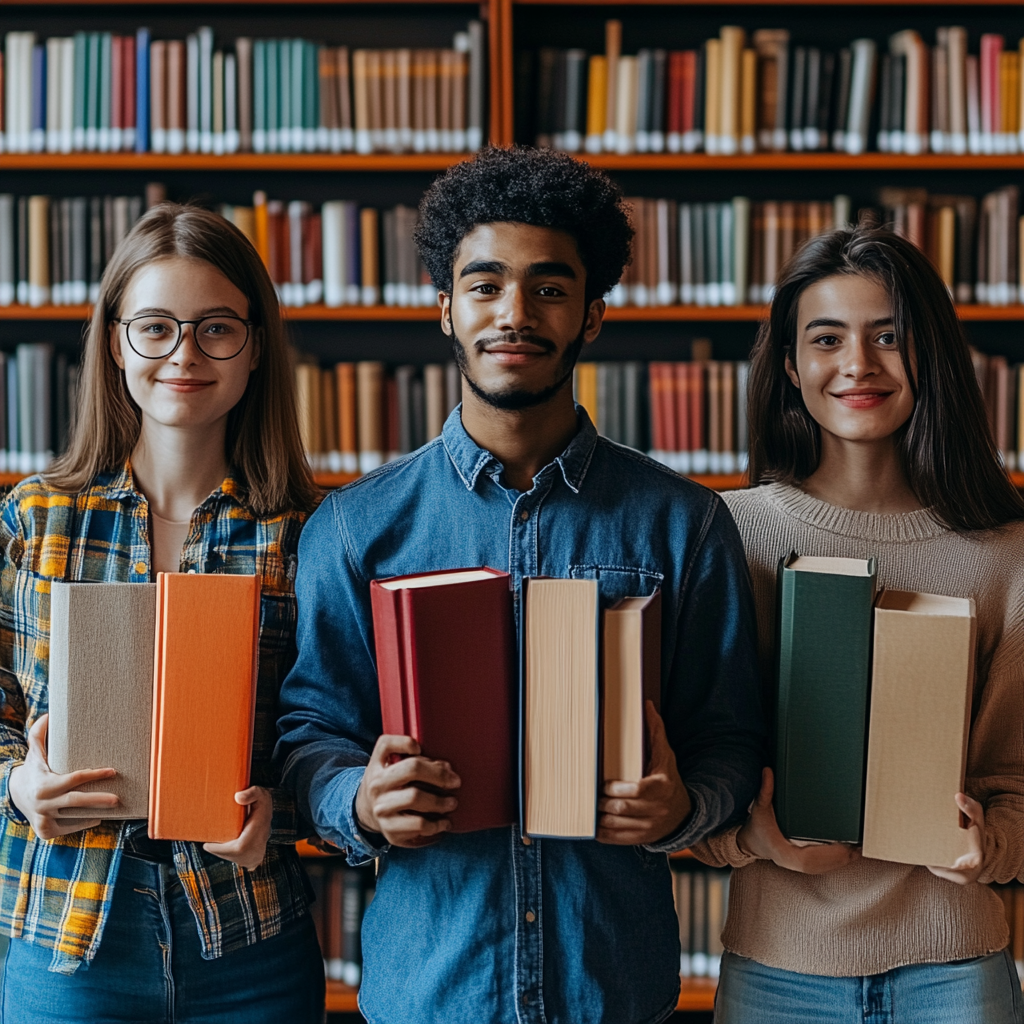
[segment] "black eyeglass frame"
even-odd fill
[[[193,339],[198,349],[208,358],[218,361],[226,361],[236,358],[245,349],[255,322],[231,315],[213,315],[193,320],[181,320],[173,316],[161,314],[145,314],[128,320],[116,319],[115,322],[126,327],[125,337],[133,351],[143,359],[153,360],[166,359],[173,355],[181,345],[184,338],[184,326],[193,325]],[[243,323],[246,327],[246,336],[241,346],[233,355],[225,357],[217,357],[205,351],[198,339],[197,325],[209,320],[222,320],[230,319]],[[142,319],[160,319],[174,321],[178,326],[178,337],[172,348],[165,354],[153,356],[142,353],[132,343],[129,329],[131,323]]]

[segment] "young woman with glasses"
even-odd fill
[[[777,565],[787,553],[877,559],[879,586],[975,599],[977,610],[976,665],[965,792],[948,794],[950,815],[960,812],[971,851],[952,867],[926,867],[870,860],[846,845],[799,845],[783,837],[772,809],[772,774],[766,767],[762,790],[747,819],[697,848],[700,859],[733,871],[715,1020],[722,1024],[1020,1024],[1024,1017],[1002,900],[989,886],[1021,876],[1024,852],[1024,502],[1001,467],[968,350],[946,287],[918,247],[886,230],[859,228],[833,232],[808,242],[784,271],[752,356],[750,384],[751,489],[725,495],[744,541],[756,597],[763,673],[772,679]]]
[[[272,764],[278,688],[294,657],[294,578],[299,532],[317,497],[298,432],[286,339],[273,286],[255,250],[235,228],[208,210],[164,204],[147,212],[117,249],[104,275],[84,346],[76,424],[69,448],[46,473],[17,485],[0,510],[0,812],[0,923],[11,935],[0,1009],[2,1024],[114,1021],[321,1022],[324,1011],[322,962],[308,908],[307,884],[293,844],[302,834],[293,801],[281,790]],[[49,771],[46,755],[49,598],[51,580],[148,582],[160,571],[259,574],[262,589],[256,714],[250,787],[234,797],[248,809],[242,834],[230,843],[149,841],[145,821],[61,820],[63,807],[116,807],[116,796],[79,789],[115,773],[102,767],[63,775]],[[118,623],[110,622],[109,642],[118,643]]]

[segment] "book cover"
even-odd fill
[[[512,594],[509,574],[485,567],[409,575],[371,582],[370,592],[384,734],[411,735],[420,745],[426,757],[448,761],[461,779],[457,809],[451,814],[452,832],[469,832],[511,824],[515,819],[515,692]]]
[[[876,574],[875,560],[799,556],[794,553],[779,562],[775,778],[775,810],[781,832],[790,839],[857,843],[861,840],[867,721],[870,680],[871,630]]]
[[[148,816],[153,690],[153,666],[157,589],[155,584],[53,582],[51,586],[50,619],[48,764],[53,771],[60,774],[96,768],[115,768],[117,776],[78,787],[83,791],[113,792],[121,800],[118,807],[89,815],[85,807],[68,808],[61,818],[139,819]]]
[[[158,573],[150,782],[149,833],[150,838],[222,843],[239,837],[245,820],[246,810],[235,802],[234,795],[249,785],[257,663],[260,610],[260,579],[251,575],[163,573]]]
[[[902,863],[950,867],[971,849],[953,796],[964,787],[973,688],[976,639],[976,614],[974,600],[912,592],[882,591],[875,605],[872,685],[866,774],[863,851],[865,857]]]
[[[599,620],[597,580],[532,578],[523,580],[520,638],[520,749],[521,753],[520,796],[521,827],[524,834],[537,837],[592,838],[596,835],[598,762]]]

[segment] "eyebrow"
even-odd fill
[[[827,318],[817,318],[807,323],[804,330],[809,330],[821,327],[848,328],[849,324],[842,320]],[[870,326],[877,327],[885,326],[893,324],[893,319],[890,315],[871,321]]]
[[[558,261],[544,261],[531,264],[526,269],[527,277],[550,276],[557,276],[575,280],[577,275],[569,264]],[[511,267],[499,261],[475,260],[467,264],[460,272],[459,279],[473,274],[484,273],[499,275],[506,275],[511,273]]]
[[[230,315],[244,319],[239,313],[229,306],[218,306],[209,308],[200,312],[195,319],[200,319],[214,315]],[[174,313],[165,308],[159,307],[145,307],[135,311],[133,317],[148,315],[158,315],[176,318]]]

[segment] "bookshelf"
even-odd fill
[[[206,7],[170,0],[17,0],[0,6],[0,31],[34,29],[44,37],[92,27],[127,32],[148,23],[157,37],[178,36],[210,23],[221,38],[302,34],[365,46],[437,46],[453,24],[478,16],[486,23],[488,43],[488,139],[503,145],[516,140],[515,57],[520,48],[546,45],[586,47],[589,53],[602,53],[601,27],[608,16],[622,19],[626,28],[624,52],[635,53],[639,46],[693,46],[716,34],[721,24],[782,25],[813,42],[818,34],[832,46],[866,31],[846,29],[869,14],[869,34],[880,40],[897,27],[918,26],[930,39],[936,25],[958,22],[971,26],[971,52],[977,52],[977,30],[1004,31],[1010,40],[1024,35],[1024,9],[1019,0],[903,0],[895,9],[889,0],[704,0],[700,3],[671,0],[325,0],[220,0]],[[0,191],[22,194],[138,193],[158,175],[172,198],[247,203],[255,189],[314,202],[343,197],[374,206],[414,203],[434,175],[470,153],[239,153],[233,154],[83,153],[0,153]],[[760,152],[746,155],[600,153],[581,157],[615,175],[630,195],[722,200],[740,193],[757,198],[827,196],[847,190],[860,202],[883,184],[926,185],[930,189],[979,193],[1009,183],[1024,184],[1024,153],[992,155]],[[682,358],[696,333],[707,334],[731,358],[741,357],[765,311],[762,305],[614,307],[607,312],[608,329],[594,350],[594,358]],[[432,307],[310,305],[285,311],[301,347],[309,345],[321,358],[376,358],[379,346],[399,330],[406,345],[421,344],[437,360],[437,309]],[[81,306],[0,306],[4,348],[17,341],[49,337],[71,349],[90,308]],[[958,311],[978,347],[997,349],[1024,361],[1016,325],[1024,320],[1024,305],[961,305]],[[707,1011],[713,1008],[714,981],[684,978],[678,1010]],[[331,980],[326,1005],[331,1013],[355,1013],[357,990]],[[741,474],[694,477],[707,486],[722,490],[744,486]],[[351,474],[316,474],[322,487],[336,487],[355,479]],[[22,474],[0,472],[0,486],[16,484]],[[1010,475],[1024,489],[1024,472]],[[348,325],[347,333],[332,333],[335,325]],[[807,30],[811,14],[821,29]]]

